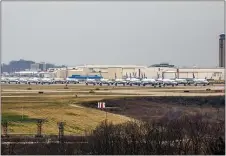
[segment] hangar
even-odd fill
[[[180,78],[192,78],[194,73],[196,78],[203,78],[219,80],[224,80],[224,68],[187,68],[165,67],[152,67],[133,65],[85,65],[83,66],[78,66],[74,67],[50,69],[49,71],[55,76],[53,77],[63,78],[70,77],[73,75],[89,75],[93,76],[96,75],[100,76],[104,78],[110,79],[128,77],[140,77],[157,78],[158,76],[166,78],[175,78],[176,76]]]

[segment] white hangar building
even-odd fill
[[[224,68],[186,68],[164,67],[152,67],[133,65],[85,65],[83,66],[78,66],[74,67],[49,69],[49,73],[50,71],[54,77],[63,78],[65,78],[74,75],[101,75],[105,78],[112,79],[114,79],[116,75],[117,78],[122,78],[126,76],[126,74],[129,78],[130,74],[133,78],[133,76],[142,77],[142,75],[149,78],[157,78],[159,74],[160,77],[164,76],[164,78],[173,78],[177,75],[181,78],[192,78],[194,72],[195,77],[198,78],[205,78],[210,79],[210,78],[218,80],[223,80],[224,78]]]

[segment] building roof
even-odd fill
[[[147,68],[147,66],[135,65],[82,65],[84,66],[79,66],[73,67],[76,68],[76,67],[79,68],[83,67],[84,69],[84,67],[91,68]]]

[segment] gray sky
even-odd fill
[[[122,2],[79,2],[2,2],[2,62],[7,63],[12,60],[25,59],[33,60],[38,62],[42,61],[59,64],[73,65],[84,64],[126,64],[149,65],[162,62],[167,62],[181,66],[218,66],[218,35],[224,32],[224,2],[139,2],[130,2],[126,1]]]

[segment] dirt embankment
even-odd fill
[[[200,113],[206,116],[207,119],[215,120],[220,118],[223,119],[224,117],[225,96],[218,96],[196,97],[198,96],[190,97],[178,97],[172,96],[174,97],[129,97],[114,99],[109,99],[103,100],[106,104],[106,112],[113,113],[123,115],[137,119],[146,120],[151,120],[166,116],[171,118],[178,117],[184,115]],[[80,105],[93,108],[99,109],[97,107],[97,101],[90,102],[85,102]]]

